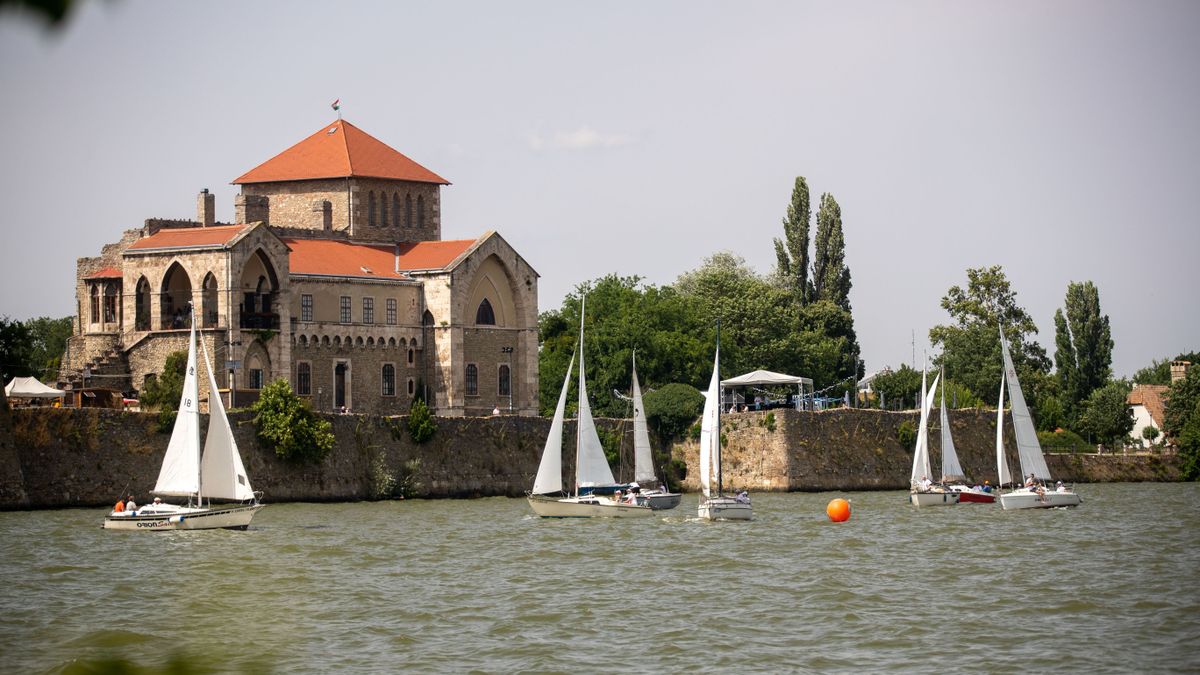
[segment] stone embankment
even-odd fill
[[[332,454],[319,465],[288,463],[257,443],[251,413],[239,412],[229,415],[253,487],[264,492],[266,501],[343,501],[408,496],[442,498],[524,494],[532,484],[550,420],[529,417],[437,418],[438,430],[425,444],[414,444],[407,433],[407,418],[351,415],[330,416],[337,442]],[[0,508],[11,509],[106,505],[129,491],[144,499],[155,482],[169,435],[157,431],[156,415],[107,410],[35,408],[0,412]],[[731,414],[722,418],[725,441],[725,484],[757,491],[796,491],[902,489],[907,486],[912,452],[896,440],[897,427],[906,419],[916,420],[916,414],[843,409],[816,413],[785,410]],[[1048,455],[1048,463],[1055,476],[1074,482],[1179,480],[1179,462],[1174,455]],[[956,445],[964,468],[975,480],[995,479],[995,415],[985,410],[964,410],[951,413]],[[684,489],[696,490],[697,445],[692,439],[676,443],[670,451],[688,466]],[[605,435],[622,439],[621,454],[629,468],[631,425],[624,420],[596,420]],[[564,475],[573,475],[572,423],[565,429]],[[1019,473],[1014,448],[1009,448],[1010,466]]]

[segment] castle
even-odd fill
[[[59,385],[79,391],[98,386],[134,395],[162,371],[168,354],[185,349],[193,314],[202,344],[215,365],[220,393],[232,406],[250,405],[267,383],[283,378],[318,411],[406,414],[414,397],[422,394],[436,414],[446,416],[490,414],[495,409],[514,414],[536,415],[538,394],[537,273],[499,234],[489,231],[474,239],[442,240],[440,192],[449,182],[341,118],[232,181],[239,186],[233,224],[215,222],[215,196],[204,190],[198,196],[196,221],[151,219],[77,264],[78,314],[59,376]],[[201,378],[202,400],[208,397],[206,378]]]

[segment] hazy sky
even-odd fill
[[[1197,197],[1200,183],[1200,2],[380,2],[88,2],[56,33],[11,12],[0,14],[1,157],[0,314],[19,319],[73,315],[75,262],[151,217],[194,218],[196,194],[204,187],[216,192],[218,220],[233,219],[233,179],[336,118],[328,104],[340,97],[346,119],[454,183],[443,189],[443,237],[468,239],[495,228],[541,273],[539,307],[553,310],[576,284],[614,272],[666,285],[719,250],[733,251],[761,273],[770,272],[795,176],[807,176],[815,209],[821,192],[831,192],[842,206],[855,321],[868,369],[895,366],[921,356],[930,326],[950,321],[939,300],[972,267],[1001,264],[1053,354],[1053,314],[1071,281],[1094,280],[1113,328],[1115,373],[1126,376],[1153,360],[1200,348]]]

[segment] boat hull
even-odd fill
[[[751,504],[739,501],[729,497],[716,497],[705,500],[702,496],[698,508],[698,517],[705,520],[732,520],[747,521],[752,520],[753,514]]]
[[[222,529],[247,529],[253,517],[265,505],[253,504],[197,509],[182,508],[174,512],[155,513],[147,515],[125,515],[113,514],[105,517],[103,529],[133,531],[164,531]]]
[[[964,486],[953,486],[952,488],[959,496],[959,503],[995,503],[995,494],[991,492],[986,492],[974,489]]]
[[[948,491],[945,492],[914,492],[910,493],[910,503],[915,506],[920,507],[945,506],[959,504],[959,493]]]
[[[656,511],[673,509],[679,505],[682,495],[677,493],[654,493],[650,494],[642,493],[645,502],[651,509]]]
[[[1002,510],[1014,510],[1038,508],[1053,508],[1079,506],[1082,501],[1080,496],[1072,491],[1059,492],[1051,490],[1040,492],[1023,488],[1000,495]]]
[[[544,518],[589,518],[602,517],[625,518],[650,517],[655,512],[650,506],[620,503],[596,497],[586,497],[557,499],[533,495],[528,497],[529,504],[537,515]]]

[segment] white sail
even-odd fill
[[[958,459],[951,432],[945,400],[945,386],[944,381],[941,393],[940,419],[942,458],[942,481],[960,480],[965,481],[966,477]]]
[[[634,356],[632,380],[633,418],[634,469],[634,480],[640,483],[656,481],[656,477],[654,472],[652,454],[645,411],[643,405],[642,396],[636,370],[636,356]]]
[[[922,382],[921,413],[916,441],[914,449],[914,459],[909,483],[914,486],[920,483],[922,479],[932,475],[928,446],[928,436],[929,418],[934,397],[940,376],[936,377],[927,394],[924,389],[926,377],[923,371]]]
[[[1011,483],[1012,479],[1008,467],[1003,445],[1004,399],[1005,376],[1002,372],[1001,377],[999,398],[997,411],[996,452],[996,456],[998,468],[998,487]]]
[[[1043,456],[1034,425],[1023,395],[1010,354],[1007,343],[1001,330],[1000,336],[1006,377],[1009,394],[1015,437],[1017,444],[1023,476],[1030,474],[1041,480],[1050,481],[1051,477]]]
[[[578,396],[576,488],[583,486],[603,486],[614,485],[615,481],[607,460],[592,417],[587,396],[583,348],[583,321],[584,309],[581,303],[581,319],[579,357],[580,361]]]
[[[200,456],[198,400],[199,394],[196,367],[196,337],[195,322],[193,317],[189,340],[188,358],[181,397],[171,438],[153,492],[160,495],[193,497],[200,491]]]
[[[537,473],[532,490],[532,494],[545,494],[562,492],[562,432],[564,424],[565,407],[574,359],[572,355],[557,404],[550,431],[545,444]]]
[[[206,348],[202,348],[210,388],[209,405],[209,423],[201,464],[202,497],[242,501],[251,500],[254,495],[220,397],[212,366]]]
[[[705,497],[713,497],[714,472],[719,470],[720,462],[719,395],[719,346],[714,359],[713,373],[707,392],[701,420],[700,449],[700,484]]]

